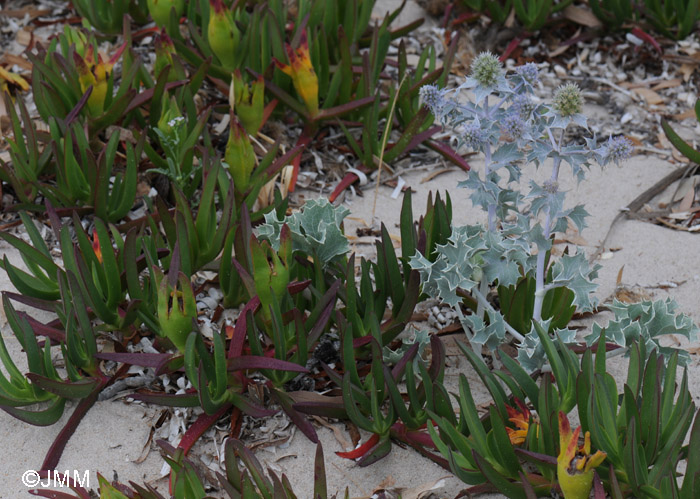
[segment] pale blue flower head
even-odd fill
[[[631,141],[623,136],[614,137],[610,137],[607,143],[604,147],[604,163],[613,162],[617,165],[621,162],[630,158],[633,148]]]

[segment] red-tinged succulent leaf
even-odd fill
[[[342,396],[325,396],[315,392],[302,391],[290,392],[288,394],[294,401],[293,407],[300,412],[307,414],[329,417],[340,419],[347,419],[347,415]]]
[[[260,299],[255,295],[243,308],[236,321],[232,338],[229,346],[228,357],[229,359],[241,356],[247,335],[247,326],[248,314],[252,317],[255,311],[260,305]]]
[[[392,437],[395,426],[399,428],[404,441],[432,449],[437,449],[430,435],[424,431],[418,430],[407,430],[403,423],[399,422],[392,425]]]
[[[428,368],[428,372],[432,380],[436,380],[439,376],[445,365],[446,355],[446,350],[444,345],[436,333],[430,336],[431,350],[431,362]]]
[[[501,56],[499,57],[499,61],[503,63],[509,58],[512,53],[524,39],[521,35],[513,39],[508,45]]]
[[[164,374],[169,374],[174,372],[182,368],[184,364],[184,356],[172,356],[174,357],[164,358],[159,365],[155,367],[155,375],[160,376]]]
[[[107,382],[101,382],[93,392],[85,398],[81,400],[74,410],[69,419],[57,436],[49,449],[41,466],[40,470],[52,470],[56,469],[66,445],[85,415],[97,400],[100,391],[118,376],[123,375],[127,370],[122,368],[117,371],[117,374]]]
[[[463,157],[456,153],[450,146],[439,140],[431,139],[425,142],[425,145],[431,149],[437,152],[463,170],[468,172],[470,169],[470,165],[465,161]]]
[[[643,31],[639,27],[634,27],[631,32],[634,36],[647,42],[651,44],[659,53],[659,54],[663,54],[663,50],[659,44],[654,37]]]
[[[593,495],[594,499],[606,499],[606,494],[602,482],[597,472],[598,471],[594,471],[593,486]]]
[[[515,453],[536,464],[541,465],[543,464],[549,466],[556,468],[557,464],[557,458],[549,455],[538,453],[524,449],[520,448],[515,448]]]
[[[305,416],[293,408],[291,397],[287,394],[276,389],[272,383],[268,381],[266,384],[270,390],[271,397],[278,403],[285,413],[299,429],[305,435],[314,443],[318,443],[318,437],[315,429]]]
[[[25,312],[18,312],[18,316],[27,320],[36,336],[44,336],[57,343],[66,342],[65,331],[53,326],[49,324],[44,324],[31,317]]]
[[[312,282],[312,280],[308,279],[303,281],[294,281],[288,284],[287,288],[288,292],[292,295],[298,294],[308,287]]]
[[[312,346],[320,337],[329,321],[335,309],[335,303],[338,290],[340,287],[341,282],[338,278],[331,286],[322,298],[321,302],[324,308],[319,315],[308,335],[307,343]]]
[[[351,451],[343,452],[335,452],[339,457],[349,459],[359,459],[372,449],[380,440],[380,435],[374,433],[367,441]]]
[[[417,353],[420,346],[418,343],[414,343],[406,352],[402,357],[396,364],[392,370],[391,369],[391,374],[394,380],[398,380],[402,377],[407,363],[413,359]]]
[[[530,483],[526,478],[520,470],[518,474],[521,480],[521,485],[525,494],[527,499],[537,499],[537,495],[535,491]]]
[[[303,149],[310,143],[315,133],[314,127],[312,127],[307,124],[303,129],[301,134],[298,139],[295,148]],[[300,167],[301,155],[296,155],[291,162],[293,170],[291,179],[289,183],[288,192],[294,192]]]
[[[331,108],[321,109],[314,119],[317,120],[337,118],[352,111],[356,110],[373,103],[376,97],[372,95],[349,102]]]
[[[28,491],[31,495],[53,499],[76,499],[76,496],[64,492],[48,490],[33,489]],[[86,496],[81,495],[77,497],[88,499],[91,498],[89,494]]]
[[[250,416],[256,418],[262,418],[274,416],[278,411],[276,410],[266,409],[252,402],[248,399],[241,395],[233,393],[232,398],[233,403],[237,409]]]
[[[77,117],[86,104],[88,100],[94,89],[92,85],[87,88],[85,92],[71,111],[67,115],[65,119],[65,126],[69,127]]]
[[[112,361],[125,364],[143,367],[151,367],[156,368],[162,366],[163,361],[170,360],[174,355],[167,353],[122,353],[102,352],[96,354],[95,357],[99,359]]]
[[[314,498],[323,498],[327,497],[327,488],[325,464],[324,456],[321,441],[317,445],[314,463]]]
[[[12,416],[26,423],[36,426],[49,426],[55,423],[62,416],[65,404],[65,399],[56,398],[49,407],[38,411],[31,411],[17,407],[0,405],[0,409],[6,412]]]
[[[365,337],[357,338],[353,339],[352,344],[353,348],[360,348],[372,342],[375,339],[371,336],[363,336]]]
[[[331,193],[329,197],[329,200],[332,204],[342,192],[355,182],[359,180],[359,177],[354,173],[350,172],[345,174],[345,175]]]
[[[292,362],[260,356],[246,355],[243,355],[227,359],[227,371],[248,370],[267,369],[305,373],[310,372],[304,367]]]
[[[426,141],[441,130],[441,127],[435,126],[417,134],[418,126],[422,125],[422,121],[417,121],[417,125],[414,129],[412,125],[412,120],[402,134],[397,142],[387,145],[384,157],[385,162],[390,162],[396,159],[400,156],[408,153],[418,146]],[[417,113],[414,118],[418,117],[421,112]],[[427,109],[422,107],[421,111]],[[423,121],[427,114],[423,117]]]
[[[57,380],[49,378],[33,373],[28,373],[26,376],[32,383],[47,391],[63,398],[76,399],[81,399],[88,396],[98,385],[99,381],[94,378],[86,378],[73,382]]]
[[[190,427],[182,437],[178,446],[180,448],[187,454],[197,440],[231,408],[231,404],[225,404],[215,413],[211,415],[201,414]]]
[[[261,128],[266,123],[279,102],[277,99],[273,99],[264,107],[263,112],[261,123]]]
[[[137,400],[149,403],[170,407],[199,407],[199,400],[196,393],[188,394],[167,394],[160,392],[148,392],[130,394],[129,397]]]
[[[390,37],[392,41],[396,39],[404,36],[408,34],[419,27],[424,23],[425,19],[424,18],[420,18],[406,25],[402,26],[390,31]]]
[[[300,153],[308,143],[301,143],[301,137],[299,142],[285,154],[273,162],[265,171],[265,175],[271,178],[273,176],[286,165],[291,161],[296,160],[301,158]]]
[[[59,498],[69,497],[71,499],[92,499],[89,491],[84,488],[68,473],[63,475],[63,482],[68,485],[71,489],[78,494],[77,496],[69,495],[62,492],[45,490],[36,492],[46,492],[51,495],[37,494],[32,495],[38,495],[42,497]],[[53,473],[47,470],[42,470],[38,472],[38,474],[42,480],[52,479],[54,475]],[[33,493],[33,490],[28,492]]]
[[[388,435],[379,439],[379,442],[361,457],[357,462],[358,465],[362,467],[368,466],[375,463],[388,455],[391,450],[391,441]]]

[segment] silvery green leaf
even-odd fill
[[[585,220],[589,215],[589,214],[585,209],[583,205],[576,205],[575,207],[565,212],[563,215],[569,218],[576,226],[578,231],[581,232],[587,227]]]
[[[544,163],[547,159],[553,152],[553,148],[551,144],[548,139],[542,141],[538,141],[534,143],[532,149],[528,153],[526,159],[528,163],[535,163],[536,166],[539,166]]]
[[[292,242],[293,250],[299,250],[311,255],[316,255],[322,262],[327,263],[337,256],[344,255],[350,250],[349,242],[339,227],[343,220],[350,212],[345,206],[334,206],[326,199],[320,199],[307,201],[301,211],[296,212],[282,220],[277,219],[277,213],[273,211],[265,215],[265,223],[258,228],[258,233],[261,238],[267,239],[275,250],[279,250],[281,228],[285,223],[289,226],[292,236]]]
[[[489,87],[483,87],[477,83],[476,87],[473,90],[475,102],[476,104],[480,104],[492,93],[492,89]]]
[[[486,232],[484,235],[487,247],[480,255],[483,260],[483,271],[487,282],[491,283],[498,281],[499,285],[508,286],[516,284],[521,275],[520,268],[527,259],[528,255],[518,243],[509,239],[504,239],[499,233]]]
[[[574,114],[571,118],[574,123],[581,127],[585,129],[588,129],[587,121],[587,117],[583,114],[577,113],[578,114]]]
[[[465,321],[470,324],[470,327],[474,336],[470,339],[470,343],[482,345],[491,350],[498,348],[505,338],[506,332],[504,319],[500,312],[493,310],[487,310],[489,322],[487,326],[483,320],[475,315],[470,315],[465,317]]]
[[[670,334],[681,334],[691,341],[695,341],[700,330],[690,317],[685,314],[676,314],[678,304],[671,297],[665,300],[645,301],[631,304],[623,303],[616,300],[610,308],[614,312],[615,318],[609,322],[605,329],[606,335],[606,340],[627,348],[634,342],[644,342],[648,353],[655,349],[666,358],[678,349],[663,347],[659,344],[660,337]],[[589,346],[597,341],[603,329],[595,323],[590,334],[584,339]],[[689,356],[683,355],[684,351],[679,351],[679,361],[687,363]]]
[[[564,255],[554,264],[552,274],[552,285],[557,286],[564,286],[573,291],[574,295],[573,303],[579,310],[584,312],[593,310],[598,301],[591,297],[598,285],[591,281],[597,277],[597,272],[600,267],[599,265],[590,266],[582,251],[574,255]]]
[[[528,234],[528,240],[533,243],[537,246],[538,251],[548,251],[551,249],[552,243],[551,239],[549,237],[545,237],[544,231],[540,223],[536,223],[530,230]]]
[[[542,187],[532,180],[530,183],[531,189],[527,196],[528,199],[532,199],[530,209],[535,216],[538,216],[543,209],[546,208],[548,213],[551,213],[553,219],[559,217],[563,207],[565,191],[558,191],[553,194],[548,192]]]
[[[544,349],[533,325],[530,330],[524,337],[524,341],[518,345],[518,349],[517,360],[529,374],[540,368],[546,363],[546,357]],[[546,332],[550,329],[551,319],[540,321],[540,324]]]
[[[502,188],[498,194],[498,201],[496,211],[497,215],[501,220],[505,220],[510,213],[519,213],[519,207],[522,197],[520,192],[506,188]]]
[[[491,169],[497,169],[501,167],[517,163],[523,159],[523,153],[518,148],[517,143],[512,142],[510,143],[506,143],[494,151],[491,158]]]
[[[397,349],[393,350],[386,346],[382,350],[384,362],[390,365],[394,365],[400,361],[411,347],[416,344],[419,345],[417,354],[414,358],[415,363],[422,361],[425,348],[430,342],[430,334],[428,330],[416,330],[412,339],[407,341],[403,341],[401,346]]]
[[[419,254],[414,255],[409,262],[411,267],[419,271],[424,292],[443,301],[451,306],[458,306],[463,299],[456,293],[458,289],[470,290],[480,281],[480,267],[481,261],[477,254],[486,248],[482,235],[483,227],[479,225],[455,227],[452,234],[445,245],[436,246],[437,257],[432,264],[426,258]]]

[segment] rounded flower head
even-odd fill
[[[463,126],[461,130],[461,136],[465,144],[469,147],[473,149],[479,149],[483,144],[486,140],[486,135],[478,123],[472,122]]]
[[[499,79],[502,75],[503,71],[501,63],[496,56],[489,52],[485,52],[478,55],[471,64],[471,72],[470,77],[477,81],[480,86],[487,87],[492,87],[497,85]]]
[[[442,90],[436,85],[423,85],[419,91],[421,102],[426,105],[433,115],[440,115],[439,111],[444,104],[444,91]]]
[[[582,111],[583,103],[583,99],[580,88],[574,83],[569,83],[559,87],[555,93],[553,105],[556,111],[563,117],[569,117],[579,113]]]
[[[520,115],[515,113],[509,113],[503,120],[501,123],[501,131],[512,139],[516,140],[520,138],[525,130],[526,125]]]
[[[539,71],[535,63],[530,62],[524,65],[517,67],[516,70],[517,74],[519,75],[531,85],[533,86],[537,84],[539,80]]]
[[[509,109],[510,112],[517,115],[524,120],[528,119],[530,115],[536,107],[535,103],[530,99],[528,95],[524,94],[518,94],[513,100]]]
[[[617,166],[622,161],[628,159],[631,155],[633,148],[631,141],[623,136],[619,136],[614,138],[610,137],[604,149],[604,154],[605,162],[614,162]]]

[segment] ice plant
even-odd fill
[[[526,441],[529,430],[531,424],[532,416],[528,407],[523,402],[516,398],[515,402],[519,409],[517,409],[507,405],[506,410],[509,416],[508,420],[516,426],[516,429],[505,427],[512,445],[521,445]],[[536,431],[539,431],[539,423],[534,421],[532,422],[536,427]]]
[[[236,25],[232,10],[226,8],[221,0],[210,0],[210,16],[207,31],[209,44],[212,51],[227,71],[231,72],[239,66],[236,56],[241,37],[240,31]]]
[[[92,247],[94,252],[97,259],[100,263],[103,263],[103,258],[99,239],[98,232],[95,230],[93,233],[92,243]]]
[[[233,73],[232,81],[230,86],[229,99],[231,109],[238,118],[248,134],[255,136],[262,125],[264,106],[264,90],[265,88],[263,76],[259,76],[256,81],[249,85],[243,80],[240,70],[236,69]]]
[[[185,0],[148,0],[147,3],[149,12],[156,25],[160,27],[167,27],[169,23],[172,9],[174,8],[176,13],[177,19],[181,17],[184,11],[185,5]]]
[[[234,118],[231,123],[229,137],[225,152],[225,159],[234,182],[234,187],[239,193],[244,193],[248,186],[252,172],[255,166],[255,156],[252,145],[244,127]]]
[[[279,69],[292,78],[294,88],[297,93],[303,100],[307,109],[312,117],[318,113],[319,109],[319,103],[318,94],[319,88],[318,79],[310,58],[308,41],[306,32],[304,29],[298,48],[294,49],[288,44],[286,46],[289,62],[289,64],[285,64],[276,59],[275,62]]]
[[[112,58],[105,62],[99,53],[95,58],[95,51],[93,45],[88,45],[84,58],[76,52],[73,54],[74,60],[78,73],[78,78],[81,90],[84,94],[92,86],[92,90],[87,102],[87,106],[89,114],[94,117],[101,115],[105,109],[105,103],[109,87],[108,80],[110,73],[126,47],[125,43]]]
[[[177,78],[176,72],[172,70],[174,65],[173,56],[176,52],[172,39],[168,35],[164,27],[162,28],[160,33],[155,36],[154,43],[156,57],[154,65],[154,74],[157,78],[166,66],[170,66],[171,70],[168,76],[168,81],[175,81]]]
[[[169,276],[164,276],[160,269],[156,269],[157,290],[158,302],[157,306],[158,322],[162,335],[167,337],[177,348],[180,352],[184,352],[189,334],[193,329],[192,321],[197,319],[197,309],[195,299],[189,279],[184,273],[180,272],[177,281],[171,285]]]
[[[585,433],[583,446],[577,445],[581,429],[580,425],[572,432],[567,415],[560,411],[559,418],[560,452],[557,459],[557,475],[560,486],[565,499],[588,499],[592,488],[594,468],[600,465],[606,457],[606,453],[599,450],[591,454],[590,432]]]

